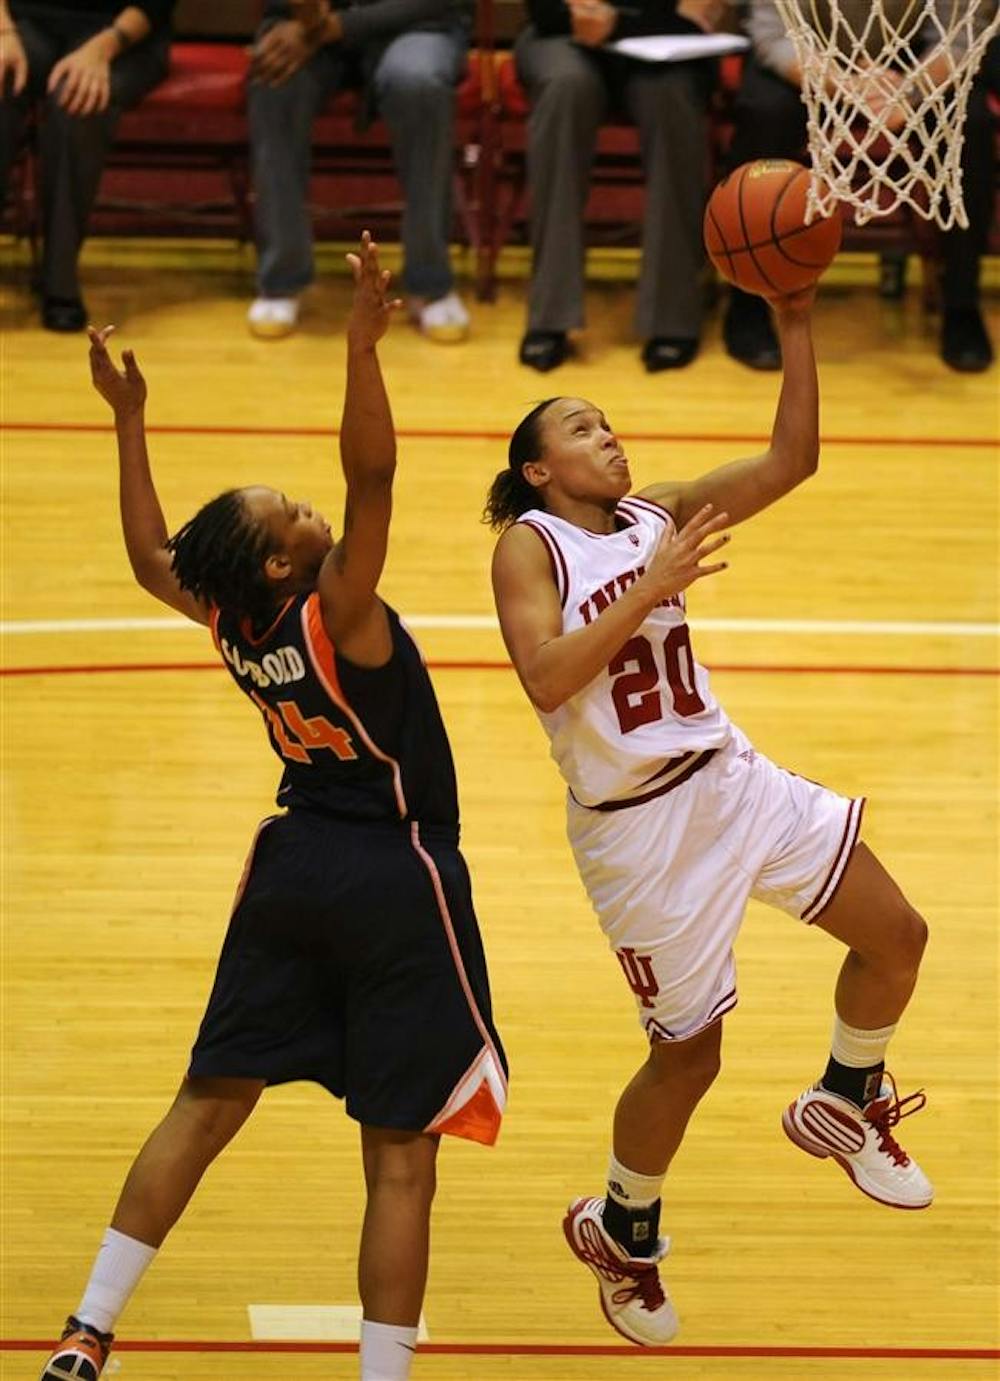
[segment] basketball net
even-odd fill
[[[970,87],[990,37],[1000,28],[1000,9],[993,0],[775,0],[802,69],[802,97],[808,111],[808,136],[813,168],[805,219],[830,215],[838,203],[849,203],[859,224],[891,213],[904,204],[944,229],[969,226],[962,196],[962,148]]]

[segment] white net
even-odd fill
[[[969,225],[962,198],[962,147],[970,86],[990,37],[1000,28],[1000,9],[995,0],[773,0],[793,41],[802,74],[802,95],[808,111],[808,138],[814,167],[806,218],[831,214],[838,203],[849,203],[859,224],[905,205],[944,228]]]

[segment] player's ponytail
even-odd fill
[[[495,530],[502,530],[530,509],[544,506],[538,489],[529,483],[523,473],[524,465],[540,459],[544,449],[541,437],[541,416],[557,398],[549,398],[537,404],[521,421],[510,438],[508,466],[497,474],[489,489],[482,520]]]

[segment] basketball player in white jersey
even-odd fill
[[[785,365],[770,447],[761,455],[727,464],[692,481],[657,484],[630,498],[629,464],[602,410],[579,398],[555,398],[538,405],[519,425],[510,442],[510,462],[491,487],[485,516],[501,533],[493,563],[494,590],[503,634],[518,675],[543,724],[567,786],[568,834],[582,880],[636,1000],[650,1053],[617,1102],[606,1196],[573,1201],[563,1223],[569,1246],[598,1278],[602,1308],[613,1327],[637,1344],[669,1342],[679,1325],[656,1269],[668,1245],[659,1235],[660,1187],[693,1111],[719,1071],[722,1018],[737,1002],[732,948],[748,898],[754,896],[828,932],[849,948],[836,987],[832,1051],[824,1075],[785,1109],[782,1127],[794,1143],[816,1157],[833,1157],[863,1193],[894,1208],[928,1207],[933,1186],[891,1134],[900,1117],[924,1104],[922,1093],[900,1100],[883,1064],[886,1047],[914,987],[928,929],[858,834],[863,804],[780,769],[756,751],[721,708],[691,650],[684,591],[726,565],[712,559],[728,539],[722,530],[763,510],[815,472],[818,462],[818,384],[810,332],[811,291],[773,303]]]

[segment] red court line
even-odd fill
[[[710,663],[705,665],[710,672],[729,673],[795,675],[826,674],[953,677],[1000,677],[1000,667],[940,666],[820,665],[746,664]],[[221,671],[225,669],[221,662],[195,661],[120,663],[65,665],[34,665],[0,668],[0,678],[13,677],[190,671]],[[511,671],[513,666],[508,661],[428,661],[428,668],[435,671]]]
[[[620,1357],[667,1356],[729,1358],[897,1359],[956,1360],[992,1360],[1000,1357],[1000,1349],[944,1347],[900,1347],[710,1346],[628,1347],[614,1345],[498,1343],[428,1343],[419,1345],[419,1354],[467,1356],[545,1356]],[[119,1352],[181,1353],[340,1354],[357,1352],[357,1342],[125,1340],[115,1344]],[[0,1351],[36,1351],[44,1353],[52,1347],[51,1341],[0,1339]]]
[[[146,427],[149,434],[168,435],[324,438],[339,436],[339,429],[333,427],[257,425],[159,424]],[[820,438],[824,445],[848,445],[923,448],[996,448],[1000,442],[999,438],[917,436],[825,435]],[[702,443],[768,444],[770,433],[735,433],[626,431],[616,433],[624,441]],[[396,428],[397,437],[407,439],[462,440],[507,442],[511,432],[504,430],[408,428]],[[109,424],[62,422],[7,422],[0,423],[0,431],[51,433],[112,433],[115,429]]]

